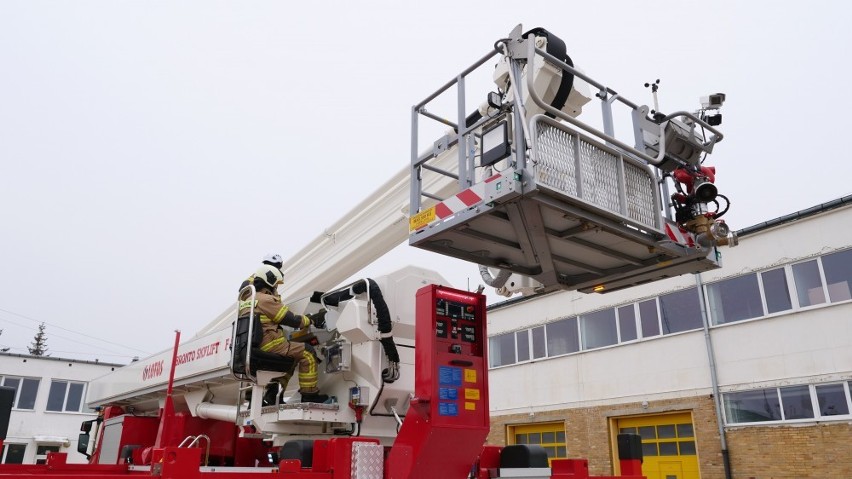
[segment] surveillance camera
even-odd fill
[[[717,109],[721,107],[726,99],[726,94],[722,93],[709,94],[711,95],[701,97],[700,100],[703,109]]]

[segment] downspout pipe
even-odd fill
[[[718,372],[715,357],[715,353],[710,332],[709,316],[706,309],[702,278],[700,273],[695,273],[695,278],[696,288],[698,292],[700,309],[708,358],[713,396],[720,439],[720,443],[724,470],[726,479],[732,479],[732,474],[723,416],[721,398],[718,381]]]

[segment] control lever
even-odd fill
[[[389,398],[384,401],[385,408],[391,412],[395,418],[399,426],[401,427],[403,422],[398,413],[395,406],[396,406],[397,400],[396,398]]]

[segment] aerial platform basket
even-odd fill
[[[465,115],[464,77],[498,54],[498,47],[420,104],[413,106],[410,241],[412,246],[533,278],[541,284],[540,291],[567,289],[588,292],[606,292],[651,281],[719,267],[719,256],[715,247],[702,246],[664,213],[666,207],[660,203],[665,185],[657,168],[667,155],[665,137],[651,150],[644,144],[642,126],[648,107],[639,107],[561,61],[558,67],[575,75],[574,89],[584,80],[600,89],[605,133],[597,130],[553,107],[535,91],[534,79],[525,71],[535,71],[535,56],[556,63],[556,59],[530,42],[514,42],[515,54],[503,43],[512,80],[527,76],[524,92],[514,80],[509,94],[503,96],[503,105],[478,118]],[[638,150],[616,139],[612,133],[612,103],[617,100],[631,108]],[[426,105],[456,84],[459,123],[451,123],[428,111]],[[422,116],[454,128],[423,153],[419,153],[418,122]],[[423,176],[429,174],[449,175],[458,180],[458,193],[442,198],[422,190]],[[457,175],[429,165],[447,155],[457,155],[460,163]],[[494,163],[494,151],[504,158]]]

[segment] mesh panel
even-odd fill
[[[620,158],[589,143],[581,140],[580,142],[582,183],[583,187],[581,198],[588,202],[616,213],[620,213],[619,202],[618,177],[618,164]]]
[[[538,138],[538,151],[536,171],[537,182],[558,190],[573,196],[577,196],[577,190],[575,157],[576,137],[562,130],[546,125],[540,125],[540,134]]]
[[[627,217],[642,224],[652,226],[655,224],[655,216],[656,210],[654,194],[655,194],[655,187],[653,179],[649,177],[647,171],[635,165],[625,162],[625,175],[627,210]]]
[[[536,139],[535,158],[535,174],[537,183],[562,193],[582,200],[597,207],[622,215],[643,225],[654,228],[657,212],[654,201],[655,189],[655,182],[645,169],[625,161],[619,156],[581,138],[577,134],[540,121],[536,125],[538,134]],[[621,204],[621,196],[619,188],[624,183],[626,204]],[[619,167],[623,163],[624,172],[623,182],[620,176]],[[578,176],[580,187],[578,192]]]

